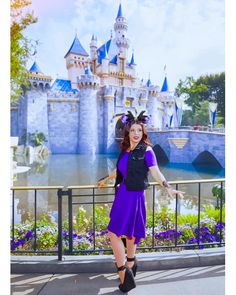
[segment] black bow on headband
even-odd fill
[[[142,111],[141,111],[139,115],[136,117],[129,111],[127,111],[127,114],[122,114],[121,119],[121,120],[125,125],[129,125],[134,122],[135,123],[140,123],[147,124],[150,118],[148,115],[144,115],[145,111],[146,110]]]

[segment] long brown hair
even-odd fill
[[[152,146],[152,145],[149,139],[146,128],[143,123],[139,122],[137,122],[133,121],[131,124],[127,125],[125,125],[124,133],[124,137],[121,143],[121,151],[124,152],[130,147],[130,143],[129,134],[131,127],[133,124],[137,124],[141,126],[142,128],[143,135],[141,141],[142,141],[146,144],[150,146]]]

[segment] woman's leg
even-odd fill
[[[134,245],[135,239],[135,237],[131,238],[133,239],[128,239],[128,238],[126,239],[127,251],[127,256],[128,258],[132,258],[136,256],[135,255],[137,245],[135,243]],[[132,268],[134,264],[134,261],[128,262],[127,260],[126,265],[130,268]]]
[[[124,265],[125,263],[125,250],[124,245],[120,237],[119,237],[115,234],[109,231],[108,234],[111,244],[115,258],[117,266],[118,267],[120,267]],[[121,282],[123,284],[125,272],[124,270],[118,272]]]

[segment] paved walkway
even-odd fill
[[[183,268],[167,270],[149,271],[138,271],[136,278],[137,287],[128,293],[130,295],[213,295],[224,295],[225,281],[224,282],[225,269],[225,265],[208,266],[189,268]],[[119,291],[118,286],[119,282],[117,274],[111,273],[96,274],[90,273],[82,273],[78,274],[11,274],[11,294],[16,295],[24,295],[28,294],[33,295],[81,295],[120,294],[124,294]]]

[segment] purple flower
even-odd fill
[[[89,232],[88,231],[87,236],[94,236],[94,232]]]
[[[63,231],[62,236],[66,238],[68,236],[68,232],[64,232]]]
[[[225,223],[223,222],[218,222],[215,226],[215,230],[218,231],[220,231],[220,229],[225,229]]]
[[[18,241],[19,245],[23,245],[24,244],[24,240],[22,239],[18,239]]]
[[[25,237],[27,241],[31,238],[33,237],[33,235],[32,231],[28,231],[25,236]]]
[[[195,244],[199,241],[194,237],[191,237],[187,242],[187,244]]]
[[[180,236],[184,234],[173,229],[170,229],[164,232],[156,233],[155,235],[155,239],[172,239],[180,237]]]
[[[108,230],[102,230],[100,233],[101,237],[103,235],[106,235],[108,232]]]
[[[129,123],[128,122],[128,116],[127,118],[126,114],[123,114],[121,117],[121,121],[125,124]]]

